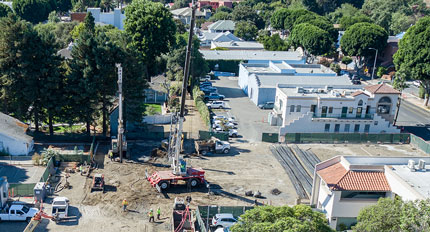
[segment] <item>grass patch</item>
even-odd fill
[[[54,127],[54,132],[59,133],[79,133],[85,131],[85,128],[81,125],[72,125],[71,127],[69,126],[62,126]]]
[[[161,109],[161,105],[159,104],[144,103],[143,105],[144,111],[144,115],[152,115],[161,114],[162,110]]]

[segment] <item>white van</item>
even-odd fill
[[[67,218],[68,216],[69,199],[65,197],[55,197],[52,203],[52,215],[55,216],[55,215],[60,219]]]

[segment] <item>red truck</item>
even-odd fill
[[[200,184],[205,183],[205,177],[204,179],[205,171],[200,168],[196,168],[188,167],[184,175],[175,175],[171,170],[163,171],[155,171],[150,177],[147,171],[145,173],[147,179],[153,187],[156,187],[159,192],[161,192],[169,188],[173,184],[178,184],[179,181],[185,182],[189,187],[195,187]]]

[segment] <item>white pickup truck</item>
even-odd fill
[[[0,221],[25,221],[30,222],[31,218],[39,211],[37,208],[31,208],[25,205],[19,204],[11,204],[10,206],[6,206],[0,213]]]

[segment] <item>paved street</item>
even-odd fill
[[[399,126],[404,126],[407,131],[421,137],[426,140],[430,140],[430,112],[426,111],[426,110],[407,101],[403,100],[400,107],[398,118],[396,125]]]
[[[238,130],[239,136],[243,136],[243,139],[247,140],[250,142],[261,141],[262,132],[267,132],[278,133],[278,127],[270,126],[267,122],[268,114],[271,110],[262,110],[257,107],[243,92],[238,86],[237,81],[237,77],[220,77],[220,79],[215,81],[213,85],[218,88],[218,92],[226,96],[226,100],[230,108],[227,114],[230,114],[230,116],[235,116],[238,120]]]

